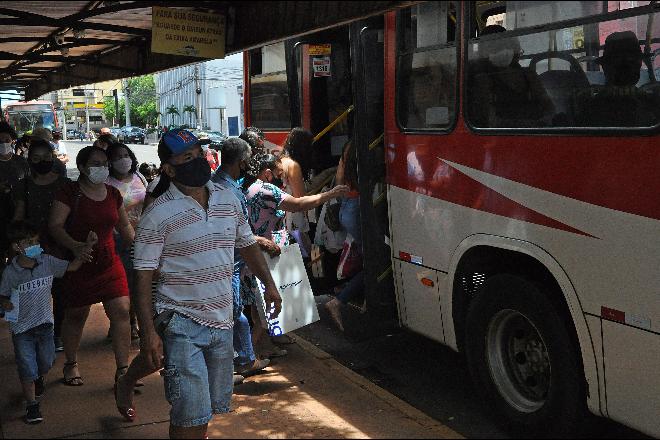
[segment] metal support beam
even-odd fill
[[[63,27],[84,30],[85,29],[136,35],[145,37],[151,35],[151,30],[102,23],[86,22],[72,21],[64,19],[55,19],[44,16],[36,16],[39,18],[0,18],[0,25],[7,26],[31,26],[61,28]]]

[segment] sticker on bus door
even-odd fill
[[[312,61],[313,67],[314,77],[331,77],[331,68],[330,57],[325,56],[323,57],[313,57]]]

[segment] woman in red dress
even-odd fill
[[[56,195],[52,206],[49,226],[51,234],[61,246],[87,262],[76,272],[72,272],[65,277],[63,290],[65,295],[66,309],[62,332],[66,361],[63,372],[65,384],[75,386],[83,384],[78,368],[77,355],[83,330],[91,305],[101,302],[109,319],[113,346],[117,368],[115,379],[127,369],[130,344],[129,301],[126,273],[115,248],[112,229],[117,228],[125,243],[133,243],[134,231],[129,222],[119,191],[104,183],[108,175],[108,159],[104,150],[90,146],[82,149],[76,157],[76,164],[80,172],[80,179],[63,187]],[[90,234],[98,236],[98,242],[93,248],[85,244]]]

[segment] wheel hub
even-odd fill
[[[493,380],[503,398],[513,407],[520,412],[530,413],[538,410],[545,404],[550,386],[551,372],[551,366],[546,346],[538,330],[529,319],[519,312],[507,309],[499,312],[492,318],[487,330],[486,341],[486,350],[487,360]]]

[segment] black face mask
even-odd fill
[[[276,178],[274,177],[271,181],[270,183],[275,186],[281,189],[284,185],[283,180],[282,178]]]
[[[174,179],[176,181],[188,187],[202,187],[210,180],[211,174],[211,169],[209,164],[206,159],[202,157],[199,157],[185,163],[177,165],[173,165],[176,173]]]
[[[31,162],[30,163],[31,169],[37,174],[43,175],[49,173],[53,168],[53,161],[41,161],[37,163]]]

